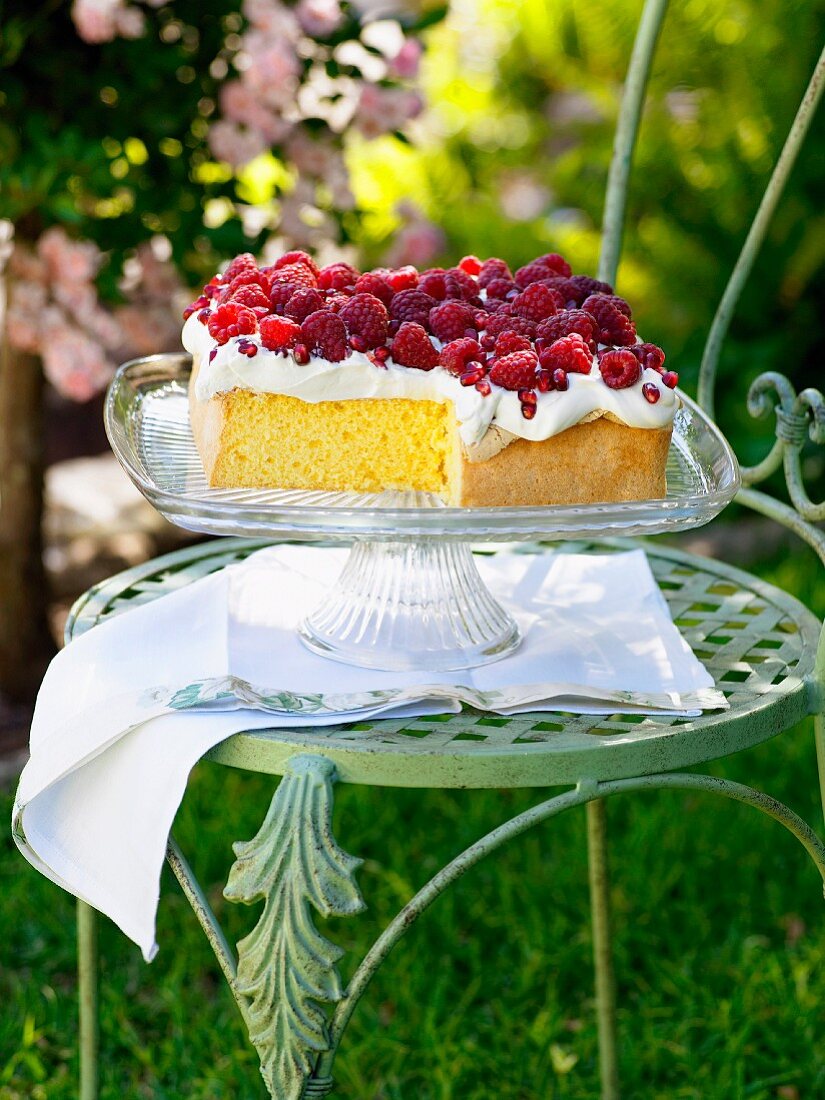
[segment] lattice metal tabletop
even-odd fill
[[[650,544],[646,549],[652,570],[682,633],[727,698],[731,709],[691,719],[619,714],[605,717],[541,711],[506,718],[467,710],[458,715],[381,720],[307,730],[278,730],[237,735],[213,750],[210,758],[227,764],[281,775],[296,752],[320,752],[334,762],[339,781],[413,787],[482,787],[537,786],[577,782],[585,776],[601,781],[649,774],[697,764],[760,742],[809,713],[806,682],[812,672],[820,623],[800,602],[738,569]],[[107,617],[149,600],[242,558],[266,544],[259,541],[228,539],[180,551],[118,575],[86,594],[72,612],[67,628],[67,640]],[[627,547],[627,542],[566,545],[563,551]],[[529,553],[541,549],[518,544],[516,550]]]
[[[572,807],[587,805],[596,980],[604,1099],[617,1100],[614,984],[611,960],[604,799],[613,794],[655,787],[710,791],[753,806],[780,822],[801,842],[825,880],[825,847],[806,823],[785,806],[748,786],[676,770],[747,748],[780,732],[819,707],[815,661],[820,623],[799,601],[738,569],[650,544],[647,557],[676,622],[727,698],[731,709],[691,719],[621,715],[601,717],[547,711],[505,718],[467,710],[458,715],[380,720],[317,729],[258,731],[233,736],[209,754],[215,762],[284,776],[257,836],[235,846],[236,857],[224,894],[230,901],[267,902],[256,928],[232,951],[185,857],[172,839],[167,858],[211,944],[259,1054],[264,1081],[273,1099],[304,1100],[331,1092],[333,1059],[351,1014],[379,966],[421,913],[467,869],[511,838]],[[422,887],[381,934],[344,990],[335,965],[340,951],[317,932],[311,913],[354,915],[364,907],[354,874],[360,862],[342,850],[331,833],[334,781],[412,787],[501,787],[563,785],[568,788],[499,826],[457,856]],[[67,642],[105,619],[177,589],[245,557],[268,544],[257,540],[226,539],[181,550],[122,573],[89,591],[73,608],[66,629]],[[96,951],[94,911],[79,902],[83,1070],[82,1100],[96,1097]],[[568,544],[558,552],[626,549],[627,543]],[[516,545],[520,553],[550,552],[540,546]],[[328,1018],[320,1005],[334,1005]]]

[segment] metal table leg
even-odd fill
[[[98,1004],[98,915],[96,910],[82,901],[77,901],[77,912],[80,1064],[79,1100],[98,1100],[98,1051],[99,1029]]]
[[[593,942],[602,1100],[619,1100],[619,1085],[616,1034],[616,999],[612,952],[612,934],[610,914],[609,873],[607,858],[607,828],[605,799],[598,799],[586,805],[590,893]]]

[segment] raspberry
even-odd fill
[[[301,287],[316,288],[319,284],[311,269],[302,263],[284,264],[270,279],[270,285],[277,281],[281,282],[285,281],[293,283]]]
[[[519,289],[523,289],[532,283],[541,281],[554,276],[556,273],[544,264],[537,261],[532,262],[518,269],[515,273],[514,280]]]
[[[478,278],[478,287],[482,289],[486,287],[492,279],[503,278],[512,279],[512,273],[507,263],[501,259],[497,258],[490,258],[482,263]]]
[[[511,291],[517,291],[516,284],[510,279],[501,277],[497,277],[490,280],[486,287],[487,293],[487,300],[494,299],[504,299],[509,295]]]
[[[368,293],[373,295],[381,301],[385,306],[389,307],[394,292],[387,282],[384,278],[372,272],[368,272],[361,275],[355,283],[355,293]]]
[[[604,293],[599,295],[609,301],[622,313],[628,318],[632,320],[632,313],[631,308],[627,301],[618,295]]]
[[[294,294],[300,289],[310,289],[300,287],[293,282],[279,279],[273,282],[270,289],[270,301],[272,309],[277,313],[282,314],[285,308]]]
[[[448,297],[462,298],[468,300],[478,295],[478,286],[475,279],[459,267],[455,267],[448,270],[445,274],[445,280],[448,292]]]
[[[231,301],[251,309],[258,307],[263,307],[268,313],[270,308],[270,299],[264,290],[260,285],[251,283],[240,287],[231,296]]]
[[[462,258],[458,265],[459,269],[471,276],[476,276],[480,273],[482,266],[481,262],[475,255],[469,255]]]
[[[572,270],[568,262],[560,255],[556,253],[549,253],[538,257],[534,262],[539,263],[550,269],[553,274],[568,278],[572,277]]]
[[[394,293],[414,288],[418,285],[419,279],[419,274],[415,267],[408,265],[399,269],[387,272],[384,278]]]
[[[276,316],[270,316],[262,319],[260,323],[261,340],[263,347],[273,351],[285,350],[294,346],[300,336],[301,330],[299,325],[291,320]]]
[[[246,270],[257,270],[257,263],[254,257],[251,253],[243,253],[235,257],[227,267],[223,274],[223,283],[230,283],[237,275]]]
[[[438,301],[442,301],[447,298],[446,273],[444,270],[433,269],[422,274],[418,283],[418,290],[429,295]]]
[[[383,344],[387,338],[389,317],[384,303],[371,293],[357,293],[340,308],[339,316],[344,322],[350,338],[359,337],[364,343],[363,350],[376,348]]]
[[[324,309],[325,305],[325,300],[318,290],[311,288],[303,288],[296,291],[290,298],[284,310],[285,315],[300,324],[313,312]]]
[[[433,346],[425,329],[420,325],[414,322],[403,322],[390,345],[392,358],[397,362],[405,366],[426,370],[430,370],[438,363],[439,355]]]
[[[513,313],[539,323],[564,308],[565,302],[560,293],[541,283],[535,283],[530,285],[512,301]]]
[[[228,303],[218,307],[210,316],[207,323],[210,335],[220,344],[225,344],[231,337],[250,334],[256,332],[258,328],[258,319],[253,311],[235,303]]]
[[[210,298],[206,295],[202,295],[193,301],[183,312],[184,321],[195,312],[209,306],[210,302]]]
[[[509,354],[494,362],[489,374],[490,381],[507,390],[531,389],[536,383],[536,371],[538,364],[535,354],[529,351],[520,351]]]
[[[523,335],[518,334],[511,329],[506,329],[495,339],[494,352],[495,356],[502,357],[514,352],[530,350],[532,346],[529,338]]]
[[[430,310],[438,304],[436,300],[429,295],[417,289],[407,289],[395,294],[390,304],[390,315],[394,320],[415,322],[423,327],[427,327]]]
[[[457,376],[463,372],[469,362],[478,360],[483,353],[480,345],[477,340],[470,338],[462,338],[447,343],[440,352],[439,360],[442,366],[450,373]]]
[[[319,269],[317,265],[311,257],[306,252],[298,250],[293,250],[282,255],[273,265],[272,270],[279,270],[288,265],[301,264],[308,268],[316,278],[319,274]]]
[[[577,304],[581,304],[590,294],[598,294],[613,295],[613,287],[609,284],[588,276],[580,275],[570,277],[568,282],[576,287],[578,292],[577,300]]]
[[[665,360],[665,354],[663,350],[657,346],[651,343],[640,343],[630,346],[628,349],[639,361],[643,369],[652,369],[660,373]]]
[[[343,306],[349,302],[351,295],[344,293],[328,293],[324,307],[332,312],[339,313]]]
[[[598,325],[595,319],[588,313],[579,309],[564,310],[540,324],[537,329],[537,338],[543,340],[549,344],[562,337],[576,332],[583,337],[592,351],[596,351],[596,338],[598,331]]]
[[[340,317],[325,309],[310,314],[303,322],[300,327],[302,341],[310,351],[332,362],[339,362],[348,356],[346,327]]]
[[[243,286],[258,286],[265,290],[268,284],[267,277],[256,269],[245,269],[238,274],[222,289],[221,294],[225,301],[235,297],[234,296]]]
[[[491,347],[493,346],[495,338],[505,331],[509,330],[521,335],[533,338],[536,332],[536,324],[532,321],[522,317],[516,317],[502,310],[490,317],[485,332],[485,339],[492,337]]]
[[[626,388],[634,384],[641,376],[641,366],[635,356],[626,347],[618,350],[606,351],[599,357],[599,368],[605,383],[610,389],[619,389]]]
[[[467,335],[475,335],[475,318],[473,309],[465,303],[451,300],[434,307],[429,313],[429,329],[444,344]]]
[[[347,287],[354,286],[359,276],[357,270],[349,264],[340,262],[330,265],[320,270],[317,280],[317,284],[321,289],[330,290],[341,290]]]
[[[598,326],[597,340],[601,343],[607,345],[633,345],[636,341],[636,334],[635,327],[630,319],[623,314],[608,298],[602,295],[591,295],[585,301],[582,308],[596,319]]]
[[[568,308],[574,308],[580,306],[586,295],[583,292],[572,280],[558,276],[553,276],[544,280],[547,285],[560,293]]]
[[[552,372],[557,368],[561,368],[570,373],[589,374],[593,364],[593,355],[587,343],[580,334],[575,333],[555,340],[551,345],[540,352],[539,359],[541,367]]]

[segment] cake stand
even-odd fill
[[[135,485],[161,514],[175,524],[192,531],[219,535],[266,536],[274,539],[352,543],[352,549],[340,577],[319,606],[311,610],[299,630],[302,643],[319,654],[346,663],[388,670],[449,670],[470,668],[500,659],[519,646],[518,624],[485,587],[471,553],[470,544],[647,535],[688,529],[707,523],[733,498],[739,487],[738,465],[729,445],[716,427],[685,394],[675,420],[667,467],[667,495],[664,499],[617,503],[538,507],[452,508],[430,494],[392,492],[383,494],[208,488],[189,424],[187,389],[192,359],[186,354],[165,354],[133,360],[120,367],[106,395],[105,425],[114,453]]]

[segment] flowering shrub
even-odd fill
[[[12,347],[40,355],[49,381],[68,398],[85,401],[105,385],[117,360],[178,346],[179,306],[187,297],[184,287],[201,281],[228,253],[265,248],[349,246],[357,236],[359,220],[343,152],[350,129],[368,138],[400,131],[424,109],[415,84],[422,47],[415,34],[443,12],[403,28],[399,20],[370,18],[367,1],[302,0],[290,5],[274,0],[173,0],[75,0],[69,5],[4,18],[0,74],[0,217],[15,225],[16,244],[8,266],[10,289],[5,335]],[[414,214],[406,233],[419,261],[440,244],[440,235]]]

